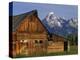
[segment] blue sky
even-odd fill
[[[56,15],[62,17],[66,17],[64,18],[69,19],[73,17],[73,18],[76,17],[77,19],[78,13],[78,6],[76,5],[64,5],[50,4],[43,4],[39,3],[38,5],[38,3],[34,4],[34,3],[20,2],[13,2],[13,15],[16,15],[28,12],[32,10],[37,9],[39,18],[42,19],[44,19],[49,12],[54,12],[55,14]]]

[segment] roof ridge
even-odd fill
[[[17,16],[23,15],[33,12],[33,13],[37,13],[37,10],[36,9],[28,12],[27,12],[16,15],[14,15],[14,17]]]

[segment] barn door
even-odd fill
[[[66,40],[64,43],[64,51],[67,51],[68,49],[68,42]]]

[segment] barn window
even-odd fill
[[[23,43],[23,40],[20,40],[21,43]]]
[[[27,49],[28,47],[28,41],[26,40],[20,40],[20,45],[22,46],[26,46]]]
[[[25,40],[24,39],[24,43],[27,43],[29,41]]]
[[[41,44],[44,42],[41,40],[38,42]]]
[[[41,40],[35,40],[35,43],[38,44],[42,44],[44,42]]]
[[[37,39],[36,41],[35,39],[35,43],[38,43]]]

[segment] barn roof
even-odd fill
[[[33,15],[34,15],[38,17],[38,15],[37,10],[32,10],[32,11],[18,15],[12,16],[8,16],[12,18],[12,31],[15,32],[18,26],[23,20],[24,19],[28,16]],[[38,19],[43,26],[46,30],[48,32],[49,34],[49,32],[44,25],[39,18]]]

